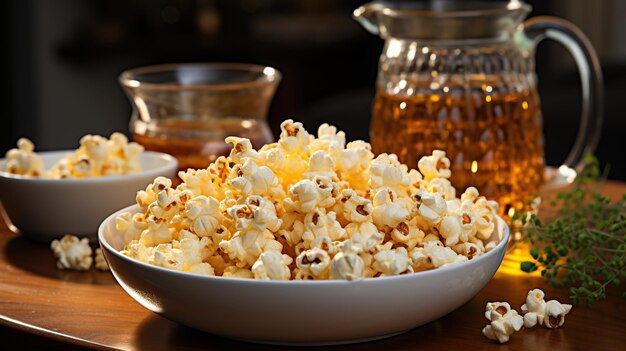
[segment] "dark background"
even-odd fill
[[[352,11],[366,1],[306,0],[112,0],[106,1],[84,0],[11,0],[3,2],[2,23],[2,47],[6,63],[1,68],[9,93],[3,95],[2,126],[0,130],[0,153],[7,151],[21,135],[31,138],[40,150],[76,148],[80,137],[88,132],[108,135],[115,130],[128,131],[130,106],[116,80],[123,69],[150,64],[180,62],[226,61],[260,63],[278,68],[284,76],[270,111],[270,124],[275,133],[282,119],[291,118],[303,121],[313,132],[320,123],[328,121],[346,131],[350,139],[367,139],[370,110],[382,40],[366,32],[351,17]],[[626,180],[626,115],[626,20],[626,1],[544,0],[529,2],[535,7],[531,16],[548,14],[566,18],[580,27],[589,37],[599,54],[605,77],[605,119],[601,140],[596,153],[603,164],[610,164],[610,178]],[[570,55],[559,44],[544,42],[538,48],[537,67],[545,126],[547,164],[556,165],[562,162],[575,137],[580,111],[580,90],[578,73]]]

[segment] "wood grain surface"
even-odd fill
[[[11,232],[4,223],[0,223],[0,336],[4,345],[14,345],[22,349],[75,349],[80,346],[97,349],[148,350],[223,350],[239,349],[270,350],[290,348],[240,342],[193,330],[170,321],[143,308],[122,290],[109,272],[74,272],[57,270],[52,252],[46,245],[37,244]],[[533,350],[626,350],[626,301],[615,287],[608,290],[608,299],[589,307],[577,305],[567,317],[563,328],[554,330],[538,327],[515,333],[509,343],[501,345],[485,338],[481,332],[487,321],[484,317],[484,306],[489,301],[507,301],[519,311],[529,289],[540,288],[546,292],[546,298],[569,302],[568,290],[552,288],[536,274],[529,275],[519,271],[519,262],[527,258],[527,248],[519,244],[512,247],[495,277],[471,301],[445,317],[398,336],[378,341],[342,346],[323,347],[328,350]],[[606,182],[602,192],[616,199],[626,192],[626,183]]]

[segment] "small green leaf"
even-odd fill
[[[538,268],[536,264],[532,262],[526,261],[525,261],[520,264],[520,269],[523,271],[528,273],[536,271]]]

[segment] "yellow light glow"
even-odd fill
[[[527,101],[523,101],[522,104],[522,106],[523,110],[527,110],[529,106]]]
[[[491,102],[492,101],[492,97],[488,95],[488,96],[485,97],[486,102]]]
[[[405,102],[401,102],[400,105],[400,109],[404,109],[406,108],[406,104]]]
[[[475,159],[472,163],[471,167],[471,171],[472,173],[476,173],[478,169],[478,164],[476,160]]]
[[[509,217],[513,217],[515,213],[515,209],[514,208],[510,208],[508,211],[508,215]]]

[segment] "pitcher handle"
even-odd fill
[[[601,67],[597,55],[590,42],[583,32],[573,24],[560,18],[548,16],[538,16],[525,21],[523,25],[524,34],[533,41],[535,46],[544,39],[553,39],[567,48],[574,58],[580,74],[582,90],[582,113],[578,131],[573,148],[569,153],[562,166],[579,170],[583,165],[583,157],[587,152],[593,153],[597,146],[600,135],[603,116],[603,91]]]

